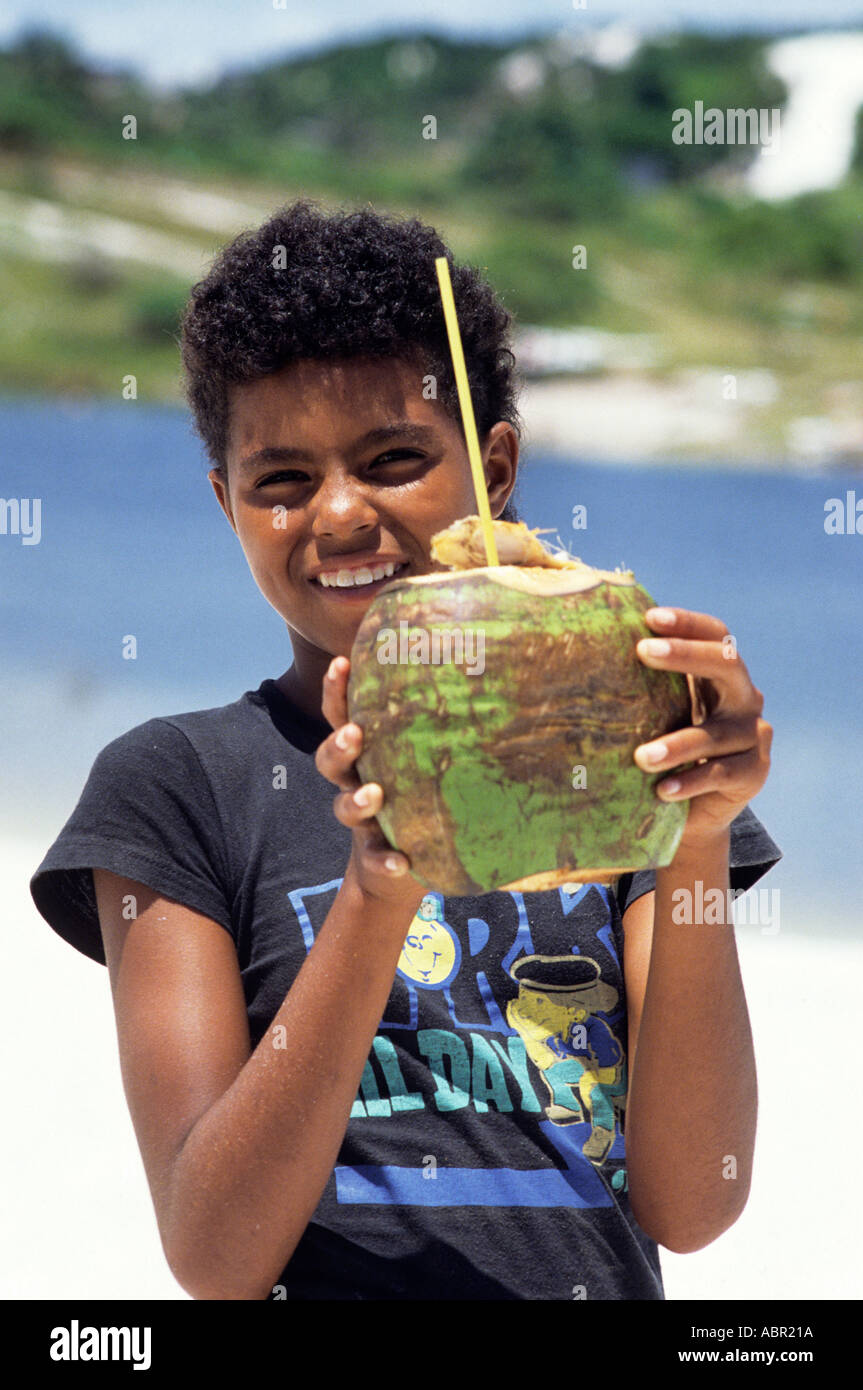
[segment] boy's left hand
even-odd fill
[[[678,850],[711,846],[722,840],[732,821],[765,784],[770,764],[773,727],[761,718],[764,697],[752,682],[727,627],[717,617],[681,609],[651,608],[643,616],[657,638],[640,640],[635,651],[646,666],[686,674],[690,687],[696,724],[637,747],[634,757],[639,768],[654,774],[692,760],[699,765],[658,782],[655,792],[662,801],[691,799],[686,825]],[[671,647],[667,655],[649,654],[647,642],[662,637]],[[668,751],[654,763],[647,760],[646,754],[662,743]],[[680,788],[672,793],[667,786],[674,779]],[[663,614],[673,615],[673,619],[663,621]]]

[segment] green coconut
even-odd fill
[[[363,729],[363,750],[356,767],[363,782],[379,782],[385,797],[377,819],[389,843],[409,856],[413,876],[425,887],[455,896],[512,888],[530,891],[586,881],[612,882],[621,874],[670,864],[684,831],[689,802],[660,802],[653,789],[663,773],[649,776],[632,761],[635,747],[691,723],[690,689],[684,675],[650,669],[637,658],[636,643],[651,634],[642,614],[655,603],[629,570],[597,570],[572,557],[551,555],[522,524],[494,523],[501,559],[523,556],[529,564],[505,563],[396,579],[379,592],[365,612],[353,645],[348,693],[349,718]],[[466,518],[434,539],[433,559],[472,565],[484,552],[478,518]]]

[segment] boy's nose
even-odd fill
[[[373,529],[378,522],[377,512],[358,484],[346,478],[323,483],[312,503],[315,513],[312,529],[314,534],[320,536],[350,537],[360,531]]]

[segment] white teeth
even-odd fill
[[[335,573],[318,575],[318,580],[325,587],[355,587],[369,584],[391,576],[402,567],[391,561],[371,568],[364,567],[354,571],[343,569]]]
[[[336,577],[336,584],[340,587],[352,587],[372,582],[372,575],[370,570],[366,569],[361,569],[353,572],[346,570],[340,570]]]

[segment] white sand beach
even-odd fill
[[[860,382],[837,382],[819,415],[789,413],[781,443],[765,430],[764,415],[781,386],[768,370],[737,371],[731,379],[718,369],[705,364],[664,374],[641,371],[611,371],[604,374],[526,380],[518,405],[525,425],[524,445],[535,452],[644,466],[673,459],[676,466],[723,468],[731,471],[756,467],[763,471],[817,470],[835,465],[858,468],[863,458],[863,423]],[[726,398],[726,382],[734,380],[734,398]]]
[[[27,883],[52,838],[47,830],[44,838],[6,836],[0,844],[5,959],[3,1017],[5,1029],[7,1136],[2,1155],[3,1255],[0,1297],[8,1299],[186,1299],[164,1260],[143,1168],[122,1089],[108,975],[57,937],[32,906]],[[863,1136],[857,1097],[861,947],[850,935],[841,940],[813,920],[809,938],[793,934],[783,917],[782,930],[770,936],[756,926],[736,928],[759,1066],[760,1116],[754,1180],[747,1208],[735,1226],[705,1250],[685,1256],[662,1252],[667,1299],[855,1299],[863,1295],[863,1278],[858,1253],[863,1235],[863,1203],[854,1160]]]

